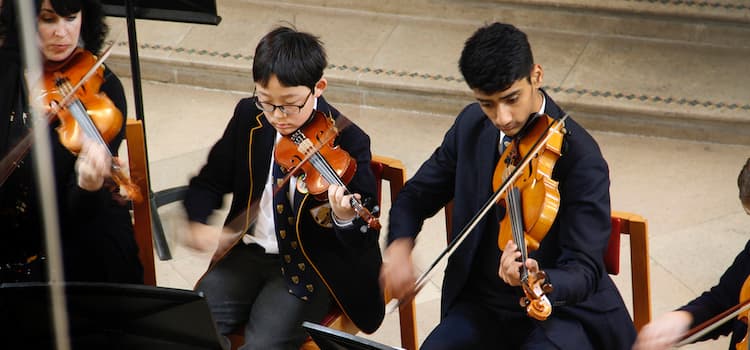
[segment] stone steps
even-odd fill
[[[259,38],[275,25],[285,21],[321,37],[328,51],[330,64],[326,73],[331,87],[325,94],[331,101],[383,108],[427,111],[436,114],[436,118],[455,115],[472,98],[457,69],[457,62],[463,42],[479,25],[496,20],[514,23],[528,33],[535,52],[535,59],[545,67],[545,87],[573,117],[592,129],[735,144],[750,144],[750,59],[750,12],[741,1],[723,0],[724,7],[677,0],[560,0],[497,0],[489,1],[453,0],[414,0],[407,2],[392,0],[297,0],[293,1],[225,0],[218,5],[223,22],[218,27],[147,21],[137,21],[143,79],[224,89],[252,92],[251,66],[253,50]],[[124,37],[124,22],[113,19],[111,37],[119,43],[108,64],[120,74],[129,75],[128,52]]]
[[[671,40],[712,45],[749,47],[750,39],[750,3],[743,0],[480,0],[412,0],[407,3],[397,0],[282,0],[278,3],[324,7],[334,10],[345,10],[407,16],[444,21],[459,21],[479,24],[497,20],[515,24],[516,26],[595,35],[629,36],[662,40]]]

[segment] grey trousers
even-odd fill
[[[206,274],[195,289],[204,293],[219,333],[225,335],[232,333],[244,326],[245,344],[239,349],[243,350],[258,349],[282,349],[297,350],[308,336],[301,326],[302,321],[319,323],[328,312],[330,304],[330,298],[326,288],[319,279],[314,280],[315,292],[306,302],[290,293],[281,273],[280,257],[276,254],[266,254],[263,248],[256,244],[246,245],[240,242]],[[230,342],[225,337],[226,345]]]

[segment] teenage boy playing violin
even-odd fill
[[[552,305],[551,315],[544,321],[533,320],[518,303],[523,294],[519,284],[520,252],[513,242],[498,248],[498,221],[506,215],[504,208],[495,205],[448,260],[442,288],[441,321],[422,344],[422,349],[487,349],[500,347],[510,349],[629,349],[635,338],[635,330],[622,299],[604,267],[603,256],[610,234],[609,170],[596,142],[579,124],[569,118],[565,122],[565,133],[561,155],[555,164],[552,178],[559,182],[560,205],[555,220],[540,246],[524,263],[531,274],[543,269],[554,289],[547,295]],[[396,298],[407,298],[414,292],[415,276],[411,252],[424,220],[434,215],[448,202],[453,201],[452,232],[458,233],[493,194],[493,173],[504,145],[503,137],[524,138],[523,127],[541,112],[559,120],[565,114],[541,88],[543,80],[543,67],[535,63],[526,35],[511,24],[493,23],[477,30],[465,43],[458,65],[477,102],[465,107],[445,136],[443,142],[401,190],[390,211],[389,234],[381,277]]]
[[[381,263],[377,230],[363,226],[363,219],[357,218],[343,187],[331,185],[322,201],[296,187],[304,178],[294,177],[277,189],[284,175],[274,157],[274,150],[279,140],[306,126],[317,111],[338,120],[340,113],[321,96],[328,84],[323,74],[327,64],[324,48],[317,37],[288,27],[278,27],[264,36],[256,47],[252,69],[255,88],[253,97],[240,100],[223,135],[210,151],[207,162],[198,175],[191,179],[184,204],[190,223],[189,245],[202,250],[216,249],[210,268],[196,286],[196,290],[204,292],[220,333],[226,335],[244,327],[245,344],[241,349],[297,349],[307,336],[301,326],[302,321],[321,322],[334,299],[360,329],[369,333],[378,328],[384,316],[383,298],[378,285],[378,275]],[[354,124],[340,130],[335,142],[357,162],[356,173],[346,187],[358,198],[365,199],[375,195],[376,183],[370,167],[370,138]],[[235,231],[220,234],[206,223],[213,211],[221,206],[224,194],[234,194],[225,224],[241,223]],[[221,236],[217,249],[217,235]]]
[[[750,240],[742,251],[738,254],[731,266],[729,266],[715,286],[687,304],[674,311],[665,314],[646,325],[639,334],[633,349],[642,350],[668,349],[681,340],[689,329],[702,323],[745,300],[739,300],[743,286],[750,276]],[[729,349],[734,350],[736,346],[747,334],[747,323],[735,318],[703,336],[698,341],[716,339],[720,336],[732,333],[731,341]],[[750,157],[741,170],[738,177],[739,199],[746,213],[750,216]]]
[[[143,283],[143,270],[138,257],[138,250],[133,233],[129,207],[117,193],[119,188],[110,179],[111,158],[105,147],[93,142],[85,141],[81,150],[76,154],[64,146],[55,130],[61,123],[58,117],[49,127],[54,165],[49,163],[49,169],[35,169],[29,152],[20,162],[0,188],[0,282],[46,281],[47,262],[44,244],[40,201],[34,173],[40,171],[55,178],[58,214],[66,280],[127,283]],[[32,0],[37,16],[37,35],[34,44],[38,45],[45,69],[56,67],[66,71],[75,70],[88,71],[89,66],[70,68],[71,57],[80,54],[99,54],[108,29],[99,0]],[[25,86],[19,51],[20,46],[15,1],[4,0],[0,14],[0,43],[0,138],[0,158],[5,156],[30,130],[31,124],[26,101],[29,95]],[[127,107],[124,91],[121,82],[113,72],[105,67],[99,91],[88,91],[92,93],[102,92],[122,114],[121,124],[112,127],[120,131],[108,142],[109,152],[116,155],[121,142],[124,138]]]

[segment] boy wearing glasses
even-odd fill
[[[240,101],[222,137],[212,148],[207,161],[198,175],[191,179],[184,203],[191,228],[186,243],[199,250],[216,249],[208,271],[197,284],[196,289],[204,293],[220,333],[224,335],[243,330],[246,339],[242,349],[298,349],[307,336],[301,326],[302,321],[321,322],[334,300],[363,332],[372,332],[378,328],[384,316],[383,298],[378,285],[378,273],[381,263],[377,231],[366,227],[349,204],[351,194],[345,195],[343,187],[331,185],[328,190],[328,201],[318,201],[311,194],[300,192],[295,183],[304,179],[295,177],[283,184],[284,174],[274,160],[274,147],[280,139],[303,127],[317,110],[336,119],[341,114],[321,96],[327,85],[323,72],[327,65],[325,52],[320,41],[315,36],[286,27],[278,27],[263,37],[256,48],[253,66],[254,96]],[[356,125],[352,124],[340,131],[335,142],[357,162],[357,169],[347,188],[359,198],[375,197],[376,181],[370,167],[370,138]],[[207,225],[208,218],[222,203],[223,195],[234,194],[222,234]]]

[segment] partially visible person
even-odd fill
[[[377,282],[381,263],[377,229],[364,227],[363,220],[356,216],[350,202],[351,194],[345,194],[342,187],[330,185],[325,198],[317,199],[304,188],[295,185],[304,182],[304,177],[294,176],[281,187],[277,187],[285,175],[280,164],[289,163],[290,159],[276,159],[275,151],[280,141],[307,127],[318,112],[334,120],[344,117],[321,96],[328,85],[323,73],[327,65],[325,50],[316,36],[287,27],[278,27],[265,35],[256,46],[252,70],[255,87],[254,96],[239,101],[222,137],[216,142],[199,174],[191,179],[184,204],[190,224],[189,244],[196,248],[215,251],[215,261],[196,286],[206,297],[220,333],[226,335],[239,331],[245,334],[242,349],[298,349],[307,336],[301,325],[303,321],[320,323],[333,303],[337,304],[361,330],[369,333],[377,329],[384,317],[384,301]],[[371,156],[369,135],[352,123],[341,130],[335,140],[336,145],[350,154],[357,166],[347,187],[364,201],[375,196],[376,182],[370,167]],[[225,233],[221,237],[237,237],[223,241],[216,249],[216,229],[207,224],[209,216],[222,205],[224,195],[232,193],[232,202],[225,223],[228,227],[239,216],[238,236]]]
[[[687,304],[674,311],[666,313],[648,324],[640,331],[633,349],[638,350],[648,350],[669,349],[684,338],[687,331],[740,303],[740,295],[745,283],[750,283],[750,239],[744,248],[736,257],[732,265],[728,267],[719,280],[718,284]],[[731,335],[730,350],[735,350],[737,345],[747,334],[747,323],[734,318],[697,340],[702,341],[717,339],[721,336]],[[739,199],[746,213],[750,216],[750,157],[740,171],[737,182],[739,189]]]
[[[527,261],[520,261],[521,254],[513,240],[498,248],[499,221],[509,214],[500,206],[493,206],[448,259],[442,286],[440,322],[421,345],[423,349],[606,349],[629,349],[635,337],[635,329],[622,299],[604,266],[603,257],[610,234],[611,226],[609,169],[594,138],[572,118],[564,120],[562,154],[555,164],[551,176],[559,185],[559,205],[554,222],[536,251],[531,252]],[[415,275],[411,254],[417,236],[425,219],[434,215],[449,202],[453,201],[452,232],[457,233],[468,223],[492,195],[494,170],[506,145],[505,139],[513,139],[511,145],[531,136],[526,131],[543,113],[558,121],[566,114],[542,88],[544,72],[541,65],[535,62],[526,34],[510,24],[492,23],[478,29],[465,43],[458,65],[477,102],[468,105],[460,113],[441,144],[400,191],[390,210],[389,234],[382,272],[383,285],[390,287],[393,296],[401,299],[414,292]],[[544,321],[533,320],[518,303],[522,292],[519,269],[524,263],[531,274],[543,270],[555,289],[547,295],[551,305],[551,315]]]
[[[20,162],[0,188],[0,282],[47,281],[47,266],[39,191],[35,179],[35,172],[42,172],[47,176],[54,176],[62,246],[65,279],[69,281],[143,283],[143,270],[139,260],[128,204],[118,195],[118,188],[110,178],[111,158],[106,148],[94,142],[85,141],[79,153],[75,154],[63,145],[55,128],[61,124],[58,118],[48,126],[54,163],[41,169],[36,169],[30,151]],[[98,0],[35,0],[38,35],[37,44],[46,68],[63,67],[82,49],[96,55],[102,47],[107,30],[101,5]],[[19,36],[14,1],[4,1],[0,15],[0,37],[4,38],[0,53],[0,153],[4,157],[30,131],[31,121],[28,112],[28,98],[19,51]],[[100,91],[106,94],[123,116],[119,131],[108,144],[109,152],[116,154],[125,132],[126,101],[122,84],[112,71],[106,68]]]

